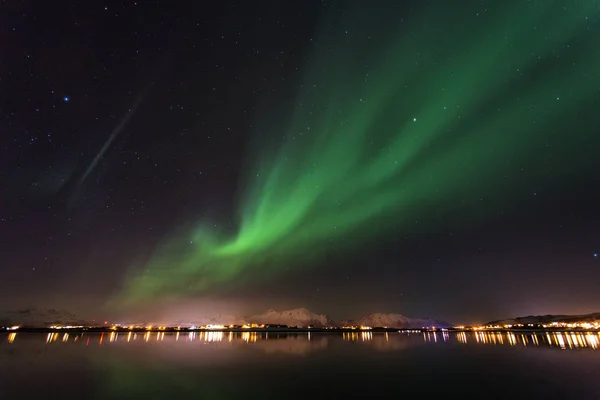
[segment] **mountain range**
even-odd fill
[[[399,328],[409,329],[427,327],[450,327],[448,323],[432,319],[422,318],[410,318],[400,314],[393,314],[375,313],[356,320],[334,321],[326,315],[314,313],[305,308],[298,308],[289,310],[278,311],[270,309],[263,313],[246,317],[225,316],[196,318],[192,321],[173,321],[157,323],[142,323],[146,325],[196,326],[210,324],[246,324],[253,323],[257,324],[284,325],[292,327],[306,327],[311,326],[317,328],[332,326],[360,325],[365,326]],[[0,326],[6,326],[17,325],[31,327],[46,327],[54,325],[92,326],[97,325],[80,319],[70,312],[61,310],[32,308],[23,310],[0,313]],[[127,326],[130,323],[122,323]]]

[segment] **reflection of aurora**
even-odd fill
[[[158,398],[162,396],[168,396],[173,393],[192,398],[197,395],[199,390],[202,389],[203,399],[221,399],[220,393],[214,389],[210,381],[203,382],[196,376],[186,376],[185,372],[176,374],[166,365],[151,361],[100,355],[93,358],[94,363],[103,372],[101,380],[97,382],[97,386],[100,390],[101,397],[108,398]]]
[[[216,233],[206,221],[167,237],[141,271],[133,272],[124,298],[132,300],[197,293],[238,280],[265,277],[264,269],[282,270],[294,264],[307,265],[306,257],[319,257],[327,248],[347,249],[364,235],[370,237],[384,233],[390,227],[405,233],[432,225],[466,223],[510,207],[533,188],[561,182],[568,176],[588,167],[597,149],[598,135],[588,134],[598,127],[597,96],[600,83],[598,41],[598,4],[593,1],[513,1],[487,2],[483,13],[480,0],[466,0],[446,11],[425,1],[405,16],[383,5],[353,14],[351,10],[338,21],[325,20],[322,35],[315,38],[291,118],[281,123],[271,111],[264,126],[277,125],[278,149],[262,149],[252,157],[256,164],[247,169],[246,189],[240,201],[237,228],[232,232]]]

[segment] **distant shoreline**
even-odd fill
[[[495,329],[455,329],[451,328],[437,329],[413,329],[391,328],[352,329],[336,328],[236,328],[212,329],[166,328],[162,329],[134,328],[106,328],[102,327],[76,328],[32,328],[25,327],[16,329],[2,329],[0,332],[11,333],[49,333],[60,332],[83,333],[98,333],[157,332],[178,333],[185,332],[219,332],[246,333],[250,332],[257,333],[332,333],[366,332],[388,333],[392,332],[405,333],[420,333],[435,332],[458,333],[481,333],[485,332],[492,333],[522,332],[535,333],[570,332],[580,332],[600,333],[600,330],[595,329],[571,328],[531,328],[525,329],[521,328],[511,329],[507,328]]]

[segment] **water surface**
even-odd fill
[[[471,398],[489,398],[600,399],[600,333],[497,334],[487,333],[374,333],[370,332],[309,334],[200,332],[194,333],[134,333],[76,334],[61,333],[39,334],[18,333],[0,335],[0,386],[3,399],[59,398],[104,399],[153,399],[166,398],[222,399],[239,398],[345,398],[389,396],[409,398],[459,395]]]

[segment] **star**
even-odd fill
[[[64,102],[69,102],[70,100],[71,99],[67,96],[66,95],[63,99]]]

